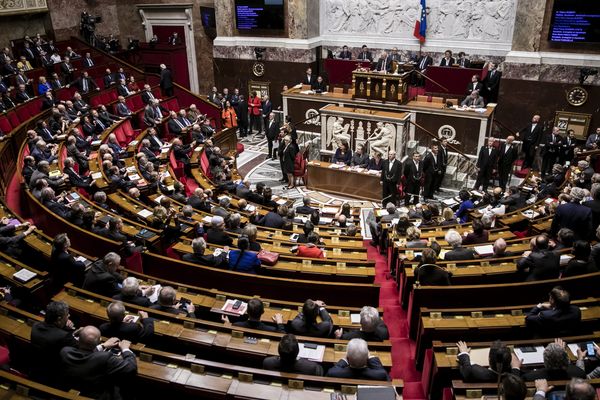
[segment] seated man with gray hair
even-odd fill
[[[227,256],[229,248],[226,246],[224,247],[224,251],[218,255],[210,254],[204,254],[206,249],[206,242],[201,236],[192,240],[192,244],[193,254],[184,254],[182,258],[184,261],[206,266],[215,267],[221,267],[225,268],[228,267],[228,263]]]
[[[213,244],[219,245],[230,246],[233,244],[233,240],[225,231],[225,222],[223,217],[216,215],[211,218],[211,225],[207,232],[207,242]]]
[[[352,330],[344,333],[342,328],[337,329],[334,336],[338,339],[350,340],[351,339],[358,338],[363,339],[369,342],[372,341],[381,341],[389,339],[389,333],[387,327],[384,322],[380,319],[378,310],[375,307],[365,306],[361,309],[360,318],[361,330]]]
[[[565,348],[565,343],[560,339],[555,339],[555,341],[547,345],[543,353],[544,367],[526,373],[521,377],[526,381],[532,381],[538,379],[547,379],[548,381],[567,380],[573,378],[586,378],[585,371],[570,363],[569,357]]]
[[[445,235],[445,239],[452,248],[452,250],[446,253],[444,257],[445,261],[449,261],[470,260],[474,259],[474,255],[473,251],[469,249],[462,246],[462,237],[459,232],[451,228]]]
[[[337,362],[327,373],[327,377],[357,379],[380,380],[390,380],[389,376],[378,357],[370,356],[367,342],[362,339],[356,338],[350,340],[347,347],[346,357]]]
[[[134,277],[127,277],[123,282],[121,292],[111,297],[114,298],[112,299],[144,307],[150,307],[152,303],[149,298],[154,292],[154,288],[151,286],[140,286],[138,279]]]
[[[147,313],[143,311],[139,311],[139,321],[135,321],[135,315],[126,315],[126,309],[122,302],[118,301],[109,304],[106,309],[109,322],[99,325],[102,336],[107,337],[117,337],[121,340],[127,340],[136,343],[150,337],[154,334],[154,320],[149,318]]]

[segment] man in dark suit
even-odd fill
[[[126,118],[130,117],[134,114],[133,113],[126,104],[125,99],[122,95],[118,97],[118,102],[116,106],[116,112],[119,117]]]
[[[360,320],[361,330],[351,330],[344,333],[342,328],[335,331],[335,336],[337,339],[348,340],[359,338],[368,342],[375,341],[383,341],[389,339],[389,332],[384,322],[380,319],[379,314],[376,308],[368,306],[366,306],[361,309],[360,316]]]
[[[506,138],[506,140],[500,147],[498,151],[498,169],[499,187],[504,191],[509,180],[509,176],[512,170],[514,162],[515,162],[518,156],[518,152],[517,147],[513,143],[515,137],[511,135]]]
[[[282,314],[276,313],[272,318],[273,322],[275,322],[276,326],[264,323],[261,321],[261,317],[264,313],[264,306],[261,300],[256,298],[253,298],[248,301],[247,313],[248,319],[244,321],[238,321],[233,323],[233,326],[273,332],[279,332],[284,333],[285,331]]]
[[[82,62],[84,68],[89,68],[94,66],[95,64],[91,56],[90,52],[86,52]]]
[[[540,115],[534,115],[532,118],[531,124],[528,124],[515,135],[523,141],[522,150],[525,156],[523,167],[526,168],[532,167],[534,159],[536,148],[543,132],[543,126],[540,122]]]
[[[466,58],[466,54],[463,52],[459,52],[458,57],[457,63],[460,67],[465,68],[470,68],[470,60]]]
[[[278,139],[280,129],[279,125],[275,120],[275,115],[272,111],[269,115],[268,120],[265,127],[266,131],[266,136],[268,143],[268,154],[267,158],[277,159],[277,153],[273,151],[274,143]]]
[[[497,70],[497,65],[491,61],[488,66],[488,73],[484,78],[482,83],[483,85],[483,95],[487,103],[497,103],[498,99],[498,95],[500,82],[502,73]]]
[[[58,368],[60,364],[60,359],[59,355],[62,348],[68,346],[75,346],[77,342],[74,336],[74,325],[69,319],[69,305],[63,302],[52,301],[46,306],[44,322],[37,322],[32,326],[30,339],[35,355],[35,362],[30,363],[31,369],[30,374],[32,378],[41,383],[52,384],[60,375]]]
[[[575,133],[573,129],[569,129],[565,137],[562,141],[561,146],[559,157],[559,163],[562,165],[566,165],[567,162],[572,163],[574,158],[574,152],[577,145],[577,141],[575,137]]]
[[[110,297],[119,293],[120,289],[119,285],[123,282],[123,277],[116,271],[120,264],[121,258],[119,255],[113,252],[109,252],[104,258],[93,263],[89,270],[87,271],[83,285],[83,289],[105,296]]]
[[[265,131],[267,130],[267,126],[269,121],[269,117],[273,110],[273,105],[271,101],[270,100],[269,96],[265,95],[262,99],[261,103],[262,105],[261,112],[265,129]],[[314,79],[314,82],[316,82],[316,79]]]
[[[316,81],[317,77],[316,75],[312,73],[312,68],[308,67],[310,68],[307,68],[306,72],[303,78],[301,83],[304,85],[310,85],[312,88],[312,86]]]
[[[340,59],[351,60],[352,58],[352,53],[348,50],[348,46],[346,45],[344,45],[341,52],[339,53],[338,58]]]
[[[389,376],[378,357],[372,356],[370,357],[367,342],[362,339],[356,338],[350,340],[347,347],[346,358],[339,361],[327,372],[327,377],[358,379],[381,380],[390,380]]]
[[[76,70],[71,63],[69,57],[65,57],[62,64],[61,64],[60,68],[63,78],[64,82],[69,82],[73,81],[73,74]]]
[[[103,78],[104,88],[106,89],[116,84],[117,82],[115,76],[108,67],[105,71],[105,74]]]
[[[70,184],[75,187],[85,189],[89,194],[89,190],[93,192],[93,185],[95,181],[89,176],[81,176],[78,172],[74,170],[74,166],[75,162],[71,157],[67,157],[64,161],[64,165],[63,172],[68,176]]]
[[[240,132],[240,137],[245,137],[248,133],[248,104],[246,100],[244,95],[239,95],[238,99],[238,103],[236,108],[236,112],[238,119],[238,125]]]
[[[303,205],[296,208],[296,213],[299,214],[310,215],[316,210],[312,207],[310,207],[311,199],[309,196],[304,196],[303,199]]]
[[[207,242],[213,244],[225,246],[230,246],[234,243],[232,239],[225,231],[225,222],[223,217],[216,215],[211,218],[211,225],[208,229],[206,234],[207,236]]]
[[[278,347],[279,356],[271,356],[264,359],[263,364],[263,368],[267,370],[272,370],[289,373],[297,373],[307,375],[323,376],[323,368],[318,363],[297,357],[299,353],[299,345],[296,337],[292,334],[287,334],[282,337]]]
[[[106,310],[109,322],[101,324],[99,328],[103,337],[117,337],[121,340],[126,340],[135,343],[149,339],[154,333],[154,320],[148,317],[147,313],[143,311],[139,311],[139,323],[135,321],[135,316],[131,315],[126,315],[126,309],[122,302],[112,302],[108,305]]]
[[[458,361],[460,373],[464,382],[498,382],[498,374],[509,373],[518,376],[520,375],[520,362],[517,358],[512,356],[511,350],[504,344],[497,339],[490,347],[488,356],[489,364],[488,368],[475,364],[471,364],[470,355],[470,349],[464,341],[459,341],[457,344],[459,353],[458,356]]]
[[[152,127],[156,129],[161,124],[163,116],[163,111],[159,105],[157,100],[155,100],[146,106],[144,112],[144,124],[148,127]]]
[[[442,161],[439,153],[439,149],[437,144],[432,144],[430,151],[426,155],[423,162],[423,170],[425,178],[424,186],[424,190],[423,194],[425,199],[432,199],[434,194],[436,181],[437,182],[441,174],[441,170],[440,166]]]
[[[587,201],[582,204],[587,207],[591,209],[592,215],[592,227],[596,227],[600,226],[600,184],[592,184],[591,190],[592,200]],[[590,236],[590,239],[593,239],[595,237]]]
[[[466,90],[466,94],[469,95],[476,91],[480,93],[483,88],[483,84],[479,81],[479,76],[477,75],[473,75],[471,79],[471,81],[468,85]]]
[[[169,129],[169,132],[174,135],[179,136],[180,136],[184,133],[190,130],[192,126],[187,127],[179,120],[178,115],[175,111],[170,111],[170,117],[167,124]]]
[[[357,57],[357,60],[362,61],[366,61],[373,62],[373,58],[372,53],[371,53],[366,45],[363,45],[360,52]]]
[[[551,172],[554,165],[558,160],[560,155],[560,151],[562,144],[562,138],[558,127],[554,127],[551,133],[545,135],[543,140],[542,157],[542,162],[541,171],[542,177]]]
[[[552,236],[556,235],[561,228],[568,228],[575,232],[575,240],[587,240],[592,236],[594,231],[592,210],[584,205],[580,204],[585,196],[584,189],[577,187],[573,187],[570,192],[571,202],[559,205],[556,209],[554,216],[552,220],[551,231]]]
[[[149,301],[149,296],[153,295],[155,288],[152,286],[140,286],[138,279],[134,277],[128,277],[123,282],[121,292],[111,297],[115,300],[144,307],[150,307],[152,303]]]
[[[442,59],[440,63],[440,66],[450,67],[454,65],[456,62],[454,58],[452,56],[452,51],[450,50],[446,50]]]
[[[581,319],[581,312],[579,307],[570,304],[570,296],[568,292],[560,287],[555,287],[550,291],[548,302],[540,303],[535,306],[527,313],[525,318],[526,326],[536,334],[548,337],[561,337],[577,333]]]
[[[406,160],[403,171],[405,182],[405,186],[404,190],[405,196],[405,206],[411,205],[411,196],[413,199],[413,204],[417,204],[419,202],[419,198],[421,187],[421,180],[423,172],[423,164],[421,160],[421,156],[416,150],[412,155],[412,160]]]
[[[527,275],[525,281],[532,281],[558,278],[559,274],[559,256],[550,250],[548,246],[548,238],[542,234],[532,239],[532,250],[524,253],[522,258],[517,261],[517,270]]]
[[[79,390],[83,396],[97,398],[121,398],[120,389],[123,390],[128,380],[133,380],[137,371],[137,362],[134,353],[129,349],[130,341],[113,338],[100,345],[101,332],[94,326],[86,326],[79,332],[79,341],[77,347],[65,347],[60,351],[62,379],[63,384],[67,387]],[[114,353],[109,349],[120,349],[120,356]]]
[[[149,104],[156,98],[152,92],[149,84],[145,84],[143,89],[141,93],[141,97],[144,104]]]
[[[448,146],[448,138],[440,138],[439,141],[439,164],[440,174],[438,174],[434,187],[435,192],[439,192],[442,182],[446,173],[447,166],[449,161]]]
[[[452,250],[447,252],[444,256],[445,261],[450,261],[471,260],[475,258],[472,250],[468,248],[462,246],[462,241],[463,237],[455,229],[450,229],[445,235],[445,239],[452,248]]]
[[[171,70],[167,68],[165,64],[161,64],[160,67],[161,71],[160,76],[160,86],[162,90],[164,95],[168,97],[173,96],[173,86],[172,75]]]
[[[117,92],[119,96],[127,97],[128,96],[132,94],[133,94],[128,88],[125,81],[126,80],[120,79],[118,84],[117,87]]]
[[[30,96],[27,92],[26,87],[24,84],[20,84],[15,95],[15,100],[18,104],[23,103],[24,103],[33,99],[34,97]]]
[[[477,162],[477,178],[474,187],[477,191],[481,186],[485,192],[486,191],[494,169],[496,168],[498,156],[498,150],[494,146],[495,139],[492,137],[487,138],[487,144],[480,149]]]
[[[381,72],[386,72],[388,73],[392,71],[392,62],[390,58],[388,56],[387,52],[384,51],[379,58],[375,68],[376,71]]]
[[[427,53],[423,53],[418,59],[416,65],[416,70],[422,73],[424,73],[428,66],[432,65],[433,61],[432,57],[430,57]],[[413,76],[414,84],[418,86],[424,86],[424,78],[420,75],[414,72]]]
[[[380,180],[382,187],[382,203],[386,204],[390,202],[396,205],[398,201],[398,190],[397,186],[401,178],[401,165],[400,161],[396,159],[396,153],[393,149],[388,152],[388,159],[384,161],[383,160]]]
[[[90,78],[87,71],[84,71],[81,76],[81,77],[70,83],[69,86],[75,86],[79,92],[84,94],[88,93],[93,90],[100,90],[95,81],[95,80]]]
[[[205,254],[206,247],[206,243],[203,237],[199,237],[192,240],[192,247],[193,253],[184,254],[182,258],[184,261],[206,266],[215,267],[225,267],[228,265],[227,256],[227,251],[222,252],[216,256],[212,254]]]
[[[286,214],[281,206],[277,207],[277,212],[273,211],[269,211],[267,214],[260,218],[258,214],[255,210],[255,215],[252,217],[257,225],[278,229],[281,229],[284,224],[284,220],[283,218]]]

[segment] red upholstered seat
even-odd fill
[[[182,162],[177,161],[175,157],[173,152],[171,152],[169,156],[170,162],[170,164],[176,177],[179,179],[183,176],[184,176],[184,167]]]
[[[7,117],[5,116],[1,116],[0,119],[0,132],[1,130],[4,134],[8,134],[12,129],[12,127]]]
[[[18,116],[15,111],[11,111],[6,114],[6,115],[13,129],[20,125],[20,121]]]
[[[10,353],[8,347],[4,346],[0,346],[0,366],[7,365],[10,363]]]

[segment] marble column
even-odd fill
[[[288,37],[291,39],[306,39],[308,36],[307,9],[307,0],[289,0],[287,4],[288,6],[287,12],[288,16]]]
[[[229,37],[234,36],[235,13],[234,8],[234,0],[219,0],[214,2],[217,36],[224,36]]]
[[[540,44],[544,15],[546,7],[546,0],[519,0],[517,5],[516,16],[514,27],[512,43],[512,51],[519,51],[536,52],[540,50]]]

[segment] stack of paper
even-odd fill
[[[523,365],[538,364],[543,364],[544,360],[543,359],[544,346],[535,346],[535,351],[531,352],[525,352],[518,348],[514,349],[515,354],[518,358],[523,360]]]
[[[484,245],[480,246],[475,246],[474,249],[477,254],[482,257],[488,256],[493,254],[494,253],[493,246],[491,245]]]
[[[322,362],[324,354],[325,349],[325,345],[317,345],[315,349],[305,347],[305,343],[299,343],[299,353],[296,359],[301,359],[301,358],[316,362]]]
[[[152,214],[151,210],[143,209],[136,214],[143,218],[147,218],[151,216]]]
[[[21,269],[21,270],[13,274],[13,278],[23,283],[25,283],[37,276],[37,273],[31,271],[24,268]]]
[[[245,314],[248,304],[245,302],[241,302],[239,308],[233,310],[233,306],[237,300],[232,299],[228,299],[225,303],[221,309],[223,311],[230,314],[240,315],[240,316]]]

